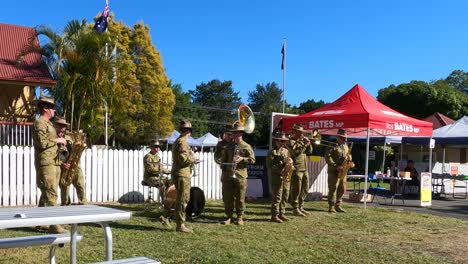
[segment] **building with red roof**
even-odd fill
[[[35,88],[40,87],[53,87],[56,83],[53,79],[49,71],[40,54],[34,53],[30,53],[24,56],[19,59],[19,55],[22,50],[29,45],[31,38],[34,44],[39,46],[39,42],[34,28],[16,25],[4,24],[0,23],[0,121],[4,124],[7,122],[30,122],[33,120],[34,112]]]

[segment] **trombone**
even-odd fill
[[[318,129],[315,129],[311,132],[305,132],[304,134],[314,145],[319,146],[319,145],[327,147],[334,147],[338,146],[338,143],[322,139],[322,138],[321,134],[318,133]]]

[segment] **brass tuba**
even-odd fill
[[[247,105],[243,104],[241,104],[238,109],[238,119],[240,123],[244,128],[244,132],[248,134],[250,134],[254,131],[255,127],[255,120],[254,115],[252,111]]]

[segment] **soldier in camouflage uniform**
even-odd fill
[[[161,199],[161,204],[164,204],[165,196],[167,189],[170,184],[166,175],[172,172],[168,169],[164,168],[161,159],[159,155],[160,147],[161,147],[159,141],[155,140],[152,140],[149,145],[151,151],[144,156],[144,181],[150,186],[159,188],[159,195]]]
[[[232,126],[230,125],[224,128],[223,136],[222,140],[218,142],[214,153],[214,159],[217,164],[220,165],[221,170],[222,174],[221,175],[222,191],[224,191],[225,190],[224,185],[225,180],[228,176],[227,173],[227,169],[232,165],[229,165],[223,164],[223,158],[226,154],[227,148],[232,140],[233,136]],[[224,198],[227,197],[223,192],[223,200],[224,204],[226,204],[226,200],[225,202]]]
[[[293,162],[290,156],[288,149],[284,146],[289,139],[282,133],[276,133],[273,137],[273,149],[269,153],[267,159],[267,167],[270,172],[271,180],[272,195],[271,220],[272,222],[281,223],[290,220],[285,215],[285,210],[290,188],[290,179],[285,178],[284,170],[288,163],[291,167]]]
[[[307,166],[307,155],[312,155],[313,149],[309,139],[303,135],[304,129],[302,125],[298,124],[294,124],[292,131],[292,135],[289,141],[288,147],[295,169],[291,179],[291,194],[290,201],[293,208],[293,215],[298,216],[304,216],[309,214],[303,207],[305,199],[308,193],[309,183],[309,178]]]
[[[50,119],[54,117],[55,113],[55,106],[54,99],[49,97],[41,96],[38,101],[37,106],[40,116],[39,118],[34,121],[33,130],[33,138],[35,154],[35,163],[37,178],[36,180],[37,186],[41,191],[41,196],[39,202],[39,207],[52,206],[56,206],[58,195],[57,191],[60,174],[60,165],[58,157],[58,144],[66,144],[66,140],[62,138],[57,138],[57,133]],[[49,227],[43,226],[37,227],[40,229],[48,228],[50,233],[63,233],[67,232],[64,228],[59,225],[53,225]]]
[[[337,133],[337,141],[338,145],[332,148],[328,148],[325,155],[325,158],[328,165],[328,184],[329,190],[328,195],[329,213],[344,212],[346,211],[341,207],[342,199],[345,190],[345,186],[346,178],[340,179],[338,176],[338,172],[344,170],[342,165],[346,154],[348,153],[349,149],[348,145],[346,143],[346,131],[340,128]]]
[[[74,144],[72,137],[65,131],[69,125],[66,120],[60,117],[55,117],[54,122],[59,138],[64,138],[68,144],[65,145],[59,144],[59,158],[61,167],[61,171],[70,169],[70,163],[66,162],[69,156],[72,151]],[[83,172],[79,163],[78,163],[76,169],[75,167],[73,178],[71,183],[77,191],[78,204],[82,205],[86,204],[85,188]],[[60,179],[59,185],[61,192],[61,204],[62,206],[71,204],[69,185],[67,185]]]
[[[223,223],[227,225],[233,223],[233,214],[235,208],[237,217],[236,223],[239,225],[243,225],[243,217],[245,206],[245,197],[247,186],[247,165],[255,163],[255,156],[251,146],[242,139],[244,128],[237,120],[233,125],[233,130],[234,134],[232,142],[229,143],[221,163],[231,163],[232,165],[227,167],[226,170],[223,181],[223,199],[227,218]]]
[[[173,162],[171,174],[171,178],[176,188],[177,192],[175,209],[176,221],[176,231],[187,233],[193,233],[193,230],[185,226],[184,223],[186,219],[186,207],[190,197],[190,189],[191,167],[195,164],[196,160],[187,141],[192,131],[192,126],[190,122],[184,120],[180,122],[179,130],[181,134],[174,143],[172,147],[172,162]]]

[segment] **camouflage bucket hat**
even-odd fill
[[[345,130],[343,129],[338,129],[337,134],[335,135],[340,136],[346,138],[347,136],[347,134]]]
[[[71,125],[67,122],[66,121],[64,118],[57,116],[56,115],[53,121],[56,124],[66,126],[67,126]]]
[[[292,129],[297,131],[304,132],[304,127],[300,124],[294,124],[292,128]]]
[[[192,129],[192,125],[190,121],[186,120],[181,120],[179,124],[179,128],[182,129]]]
[[[39,99],[36,100],[36,104],[39,106],[50,106],[54,108],[57,106],[55,103],[53,98],[51,97],[44,96],[40,96]]]
[[[279,132],[281,133],[277,133],[273,135],[273,139],[276,140],[286,141],[290,139],[285,135],[287,134],[283,133]]]

